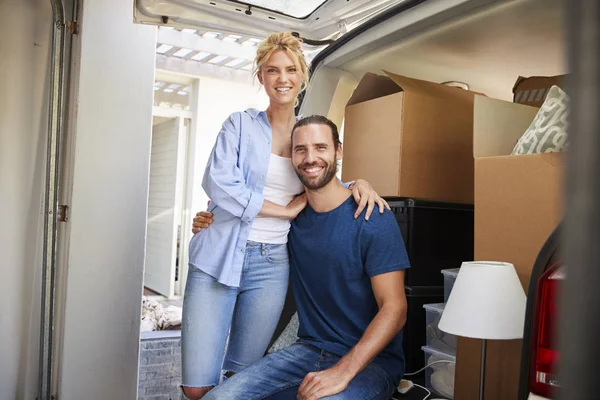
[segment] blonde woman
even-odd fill
[[[289,272],[287,241],[290,223],[307,204],[302,186],[291,163],[291,131],[297,119],[294,112],[298,94],[306,87],[308,80],[308,67],[298,38],[287,32],[272,34],[258,46],[255,62],[255,73],[270,100],[266,111],[252,109],[234,113],[224,122],[208,162],[203,181],[203,187],[211,200],[208,212],[215,216],[211,227],[194,235],[190,243],[190,263],[183,307],[182,336],[182,388],[188,399],[200,399],[225,376],[239,372],[263,356],[279,320],[287,291]],[[367,218],[377,202],[382,213],[386,204],[364,180],[349,185],[359,206],[357,217],[368,203]]]

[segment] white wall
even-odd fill
[[[155,52],[155,27],[133,24],[133,6],[131,1],[115,0],[84,0],[80,29],[79,86],[76,92],[77,97],[75,122],[74,171],[71,206],[64,336],[59,399],[134,399],[136,395],[140,320],[146,224]]]
[[[208,198],[201,186],[202,179],[207,161],[223,122],[232,113],[236,111],[242,111],[248,108],[256,108],[264,111],[268,105],[268,98],[258,81],[252,85],[211,78],[202,77],[199,82],[198,89],[197,118],[195,161],[192,208],[193,213],[206,209]]]
[[[0,324],[2,335],[0,342],[0,399],[34,399],[37,391],[37,365],[39,332],[41,276],[41,241],[43,221],[42,206],[44,180],[47,116],[47,83],[51,42],[52,15],[50,2],[46,0],[1,0],[0,5],[0,69],[0,219],[0,289],[3,301],[0,311]]]

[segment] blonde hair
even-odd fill
[[[255,62],[254,76],[258,75],[264,65],[275,51],[283,49],[297,67],[302,81],[300,92],[306,89],[308,85],[309,77],[308,65],[304,56],[302,49],[302,39],[293,35],[291,32],[281,32],[271,34],[262,42],[258,46]]]

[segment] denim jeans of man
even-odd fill
[[[299,386],[308,373],[328,369],[337,363],[340,357],[305,343],[297,342],[291,346],[278,352],[270,354],[234,376],[208,393],[202,400],[296,400]],[[322,398],[330,400],[386,400],[394,393],[395,389],[392,377],[378,365],[371,363],[352,380],[344,391],[338,394]]]
[[[263,356],[279,320],[287,292],[289,273],[289,258],[286,244],[269,244],[248,242],[246,247],[242,276],[239,287],[232,287],[221,284],[212,276],[191,265],[190,266],[186,285],[182,321],[182,386],[191,387],[201,387],[214,386],[220,383],[223,371],[239,372]]]

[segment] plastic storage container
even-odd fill
[[[425,387],[437,396],[432,397],[440,396],[447,399],[454,399],[454,388],[455,366],[456,358],[454,356],[426,346],[422,348],[425,354],[425,365],[429,365],[437,361],[450,361],[448,362],[444,362],[436,363],[425,369]]]
[[[411,266],[406,272],[405,279],[405,286],[443,286],[443,279],[439,271],[443,269],[460,267],[463,261],[473,259],[474,239],[474,208],[472,204],[454,203],[397,197],[385,197],[393,212],[402,234]]]
[[[455,282],[459,271],[459,268],[455,268],[453,269],[446,269],[441,271],[444,277],[444,302],[447,302]]]
[[[443,332],[438,327],[445,305],[444,303],[438,303],[436,304],[427,304],[423,306],[426,313],[426,320],[425,318],[426,325],[425,329],[426,335],[426,346],[452,355],[456,355],[457,341],[457,336]]]

